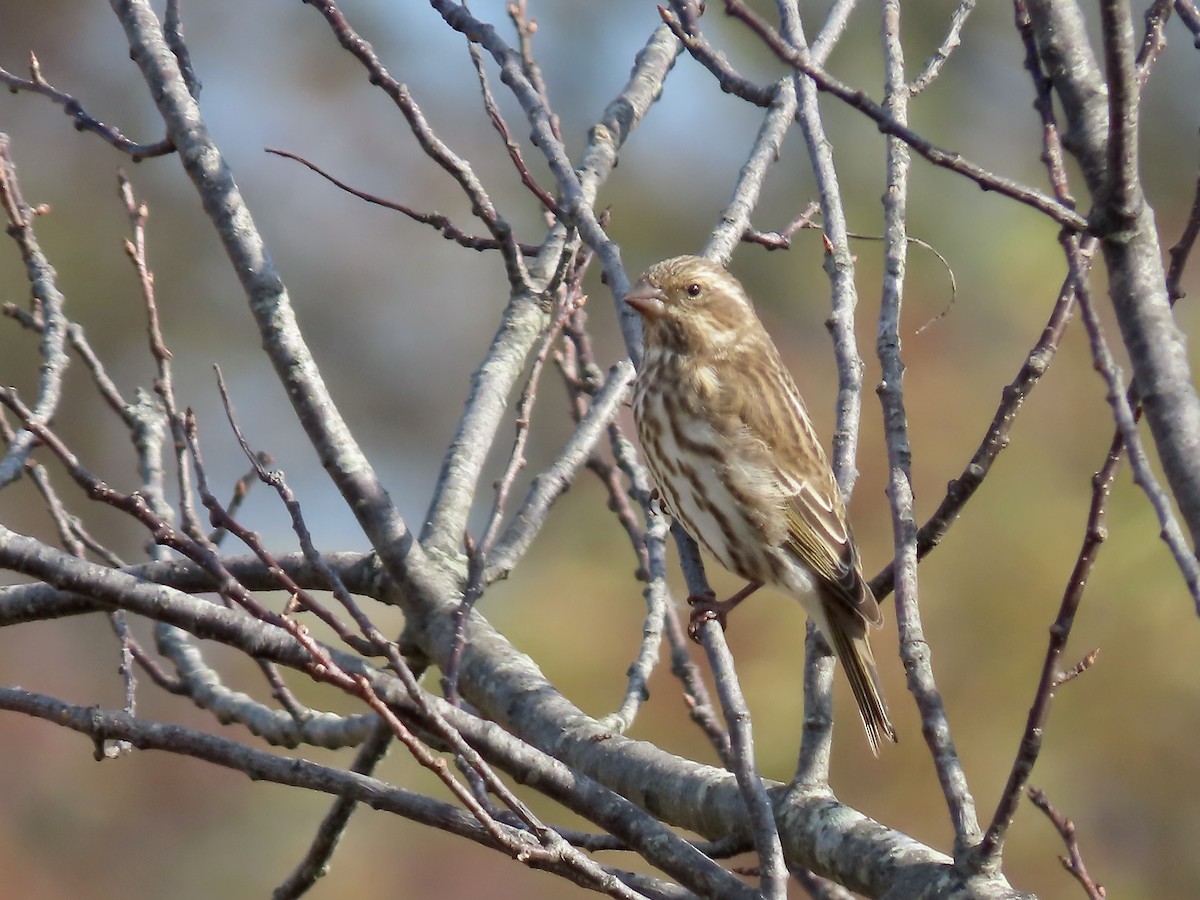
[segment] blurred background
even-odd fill
[[[297,152],[358,187],[479,231],[453,182],[422,154],[401,116],[337,45],[319,14],[302,5],[208,0],[183,10],[204,112],[278,264],[327,382],[407,520],[418,526],[469,385],[508,294],[499,256],[465,251],[396,214],[358,201],[264,147]],[[264,357],[239,287],[174,156],[134,164],[35,95],[1,93],[0,112],[28,202],[52,208],[36,225],[68,305],[128,397],[154,379],[135,276],[121,248],[129,226],[115,189],[120,166],[150,209],[148,249],[181,401],[197,410],[211,479],[228,486],[248,468],[224,422],[211,367],[220,364],[252,444],[271,453],[301,499],[322,550],[367,548],[304,438]],[[1193,795],[1200,780],[1200,624],[1145,498],[1123,471],[1111,498],[1108,535],[1070,641],[1068,663],[1100,647],[1094,669],[1059,691],[1033,781],[1075,822],[1091,874],[1119,898],[1193,897],[1200,882],[1200,807]],[[958,747],[985,823],[1009,772],[1062,592],[1082,540],[1092,477],[1113,434],[1103,383],[1091,366],[1084,329],[1074,322],[1050,371],[1021,412],[1009,447],[958,524],[920,569],[923,620]],[[98,765],[84,737],[12,714],[0,716],[0,868],[11,896],[55,900],[64,897],[266,897],[303,854],[330,799],[264,784],[187,759],[146,752]],[[975,449],[1007,384],[1040,334],[1065,273],[1055,228],[1046,218],[915,160],[909,204],[909,233],[933,246],[953,271],[921,247],[910,252],[902,339],[919,519],[928,516]],[[515,576],[486,593],[481,608],[585,712],[602,716],[618,703],[645,613],[628,544],[593,477],[583,474]],[[685,56],[601,194],[631,277],[657,259],[701,248],[751,147],[761,113],[722,93],[710,76]],[[523,241],[540,241],[545,226],[486,119],[464,44],[426,4],[346,0],[345,11],[453,150],[467,158]],[[1039,125],[1010,7],[981,3],[939,81],[911,104],[912,125],[937,144],[1045,191]],[[362,809],[313,897],[561,897],[583,892],[474,846]],[[33,50],[47,80],[138,141],[157,141],[163,131],[107,3],[8,0],[0,13],[0,66],[23,76]],[[879,298],[883,142],[862,115],[826,98],[823,107],[857,243],[860,347],[867,363],[858,483],[851,512],[870,574],[892,554],[874,344]],[[659,17],[648,0],[531,2],[536,50],[569,148],[576,156]],[[892,622],[874,642],[902,742],[872,760],[840,679],[832,787],[846,803],[945,851],[950,824],[905,686]],[[744,244],[732,261],[797,376],[822,435],[831,435],[836,375],[825,325],[829,303],[819,231],[800,231],[787,253]],[[764,592],[737,612],[728,634],[752,711],[761,772],[786,782],[799,744],[804,616],[798,605]],[[1188,33],[1172,19],[1168,47],[1145,91],[1141,164],[1166,248],[1179,239],[1196,177],[1200,61]],[[0,679],[81,704],[120,705],[117,645],[103,616],[0,631]],[[93,472],[124,491],[137,485],[124,432],[74,365],[58,427]],[[1047,897],[1082,896],[1056,860],[1062,846],[1048,821],[1024,801],[1007,846],[1006,870],[1014,886]],[[799,132],[792,133],[752,221],[761,230],[781,229],[816,196]],[[675,752],[711,760],[666,672],[630,734]],[[827,66],[842,80],[881,96],[878,14],[865,3]],[[955,4],[939,0],[906,7],[903,38],[913,74],[941,41]],[[568,431],[561,390],[549,372],[532,428],[529,475],[551,460]],[[714,7],[703,26],[744,74],[766,82],[782,70]],[[32,392],[38,365],[35,339],[7,319],[0,323],[0,381]],[[63,494],[126,559],[141,559],[145,536],[119,516],[86,504],[51,465]],[[51,541],[53,530],[37,494],[24,482],[0,493],[0,517],[8,525]],[[611,294],[593,273],[588,311],[602,366],[623,356]],[[278,549],[294,547],[285,515],[265,492],[254,491],[243,517]],[[211,719],[142,684],[139,713],[219,732]],[[0,300],[25,305],[29,293],[15,244],[0,250]],[[492,85],[533,170],[550,186],[518,110],[496,78]],[[393,752],[379,776],[443,796],[403,753]],[[501,1],[477,0],[471,10],[512,37]],[[300,685],[306,703],[349,712],[343,697]],[[229,676],[265,698],[262,682],[235,659]],[[1198,318],[1189,298],[1177,310],[1189,334]],[[351,757],[306,749],[305,757],[346,765]],[[810,38],[827,4],[805,8]],[[503,432],[492,465],[498,472],[510,447]],[[401,624],[394,610],[378,611],[385,632]]]

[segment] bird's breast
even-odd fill
[[[696,395],[684,393],[686,388],[665,368],[644,366],[635,391],[634,414],[646,459],[668,510],[707,551],[728,569],[746,579],[767,582],[777,581],[777,564],[770,551],[782,531],[780,505],[776,482],[746,455],[745,437],[734,424],[725,420],[693,402]]]

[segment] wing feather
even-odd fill
[[[798,391],[765,333],[766,343],[759,364],[753,368],[760,376],[754,390],[739,391],[737,409],[731,411],[739,418],[746,433],[769,457],[774,489],[782,508],[784,528],[780,545],[817,578],[826,597],[834,607],[879,627],[884,619],[877,602],[865,580],[840,493]]]

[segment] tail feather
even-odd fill
[[[840,623],[830,623],[830,627],[823,631],[845,671],[861,716],[873,753],[878,756],[881,740],[885,737],[892,742],[897,742],[896,732],[889,718],[886,704],[883,697],[878,675],[864,624],[860,634],[854,636]]]

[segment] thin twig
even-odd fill
[[[826,19],[808,49],[813,59],[823,63],[827,59],[833,48],[843,35],[848,24],[850,15],[857,5],[858,0],[834,0],[827,13]]]
[[[915,96],[926,90],[940,74],[943,67],[953,52],[961,44],[961,33],[966,21],[975,7],[977,0],[960,0],[959,4],[952,15],[950,25],[942,42],[926,62],[921,72],[908,83],[909,96]]]
[[[489,583],[508,574],[528,549],[556,499],[567,489],[579,468],[585,464],[597,442],[604,436],[608,425],[619,411],[627,395],[633,379],[632,366],[625,360],[613,366],[589,409],[560,452],[556,460],[535,479],[525,499],[498,540],[489,558],[485,581]]]
[[[1075,308],[1075,293],[1069,275],[1062,285],[1051,313],[1037,341],[1030,350],[1012,381],[1002,389],[1000,402],[976,450],[959,475],[949,482],[946,493],[935,510],[921,526],[917,533],[917,560],[922,560],[938,546],[989,473],[998,456],[1009,446],[1011,430],[1025,401],[1049,368]],[[894,589],[895,563],[890,561],[869,583],[878,598],[886,597]],[[1085,239],[1081,256],[1083,265],[1090,265],[1090,255],[1096,244],[1095,239]]]
[[[1002,854],[1005,837],[1042,746],[1045,726],[1057,687],[1079,674],[1095,660],[1095,650],[1066,677],[1060,670],[1061,659],[1090,575],[1100,548],[1107,536],[1105,521],[1109,496],[1122,458],[1123,443],[1119,433],[1114,437],[1103,466],[1092,478],[1092,497],[1082,544],[1064,590],[1057,617],[1050,629],[1050,636],[1034,698],[1028,713],[1026,726],[1006,784],[986,833],[977,850],[976,867],[983,869],[998,862]]]
[[[592,207],[599,187],[615,167],[617,150],[655,100],[680,48],[665,27],[656,30],[637,57],[629,79],[590,132],[590,140],[577,167],[572,163],[561,140],[555,136],[555,121],[542,95],[526,74],[522,57],[501,40],[495,29],[483,25],[461,5],[435,1],[434,6],[450,26],[487,49],[501,69],[501,79],[512,90],[531,124],[533,144],[543,151],[557,182],[560,201],[584,240],[603,261],[605,277],[616,299],[622,297],[629,287],[616,244],[609,240]],[[445,457],[421,535],[421,545],[442,556],[452,554],[461,541],[483,463],[507,407],[508,395],[541,328],[540,313],[533,290],[515,293],[488,354],[474,376],[473,389],[449,452]],[[632,359],[640,358],[640,332],[631,309],[621,312],[621,328]],[[555,240],[566,246],[575,237],[560,226],[547,239],[547,250],[553,250]]]
[[[1050,636],[1039,679],[1010,773],[987,830],[976,851],[975,864],[981,870],[998,865],[1003,852],[1004,842],[1024,790],[1043,745],[1044,731],[1055,689],[1065,680],[1058,669],[1085,588],[1101,544],[1107,535],[1104,526],[1108,496],[1121,460],[1122,444],[1118,431],[1111,444],[1104,465],[1093,477],[1091,502],[1083,541],[1060,604],[1058,615],[1050,630]],[[1043,159],[1052,185],[1059,198],[1073,205],[1051,93],[1054,85],[1043,69],[1028,11],[1023,1],[1015,4],[1017,29],[1026,48],[1025,66],[1033,81],[1036,95],[1035,107],[1043,121]],[[1096,239],[1090,236],[1081,241],[1077,235],[1063,231],[1058,238],[1066,254],[1069,272],[1055,308],[1076,297],[1088,274]]]
[[[820,208],[818,203],[814,201],[808,204],[802,212],[781,230],[772,232],[763,232],[748,228],[741,238],[745,242],[759,244],[769,250],[784,249],[790,249],[792,238],[797,231],[806,228],[813,228],[818,227],[813,220],[818,213]]]
[[[507,5],[507,12],[518,33],[518,45],[524,73],[541,98],[546,109],[552,110],[549,97],[549,93],[540,68],[534,57],[532,47],[532,39],[537,30],[537,22],[528,16],[526,0],[514,0]],[[551,131],[558,140],[563,140],[558,117],[551,111],[550,120]]]
[[[1077,880],[1091,900],[1104,900],[1107,895],[1104,887],[1094,882],[1087,872],[1078,843],[1074,823],[1051,805],[1044,791],[1037,788],[1031,788],[1028,794],[1030,799],[1049,819],[1063,840],[1068,852],[1068,857],[1058,857],[1065,870]]]
[[[1184,273],[1191,252],[1200,233],[1200,172],[1196,180],[1196,188],[1186,224],[1178,240],[1169,250],[1170,263],[1167,276],[1168,297],[1172,304],[1186,296],[1181,286]]]
[[[1145,28],[1141,45],[1136,58],[1138,89],[1144,88],[1155,63],[1166,46],[1165,26],[1171,10],[1171,0],[1155,0],[1147,7],[1144,17]]]
[[[904,238],[910,159],[906,144],[894,136],[887,141],[887,184],[884,200],[885,273],[877,345],[882,370],[879,397],[883,412],[889,471],[888,494],[892,509],[896,570],[896,614],[901,655],[905,665],[909,687],[920,711],[923,734],[930,751],[954,829],[956,859],[979,840],[979,825],[963,767],[955,747],[942,698],[934,680],[930,648],[924,635],[917,595],[916,527],[912,499],[911,452],[903,387],[904,364],[901,357],[899,328],[908,243]],[[900,10],[898,0],[885,0],[883,12],[883,31],[887,113],[899,123],[907,120],[907,87],[904,76],[904,59],[900,39]]]
[[[180,152],[179,156],[239,280],[267,356],[273,366],[307,438],[377,554],[384,573],[404,599],[407,609],[417,609],[444,590],[448,578],[415,540],[333,400],[296,319],[290,297],[258,231],[252,215],[183,78],[149,0],[109,0],[149,92]]]
[[[1105,381],[1107,391],[1106,396],[1125,445],[1134,479],[1146,495],[1159,521],[1161,538],[1167,545],[1184,579],[1196,610],[1200,614],[1200,563],[1188,547],[1172,506],[1171,500],[1161,486],[1150,465],[1141,441],[1134,413],[1121,381],[1121,373],[1108,348],[1099,317],[1094,308],[1085,284],[1079,283],[1078,288],[1081,312],[1089,336],[1095,367]]]
[[[666,619],[672,602],[666,582],[665,539],[669,528],[663,516],[656,521],[650,521],[645,531],[644,549],[648,557],[644,591],[647,611],[643,621],[637,655],[627,670],[626,690],[618,707],[600,721],[619,733],[625,733],[632,727],[641,706],[648,698],[650,677],[659,660],[662,642],[666,629]]]
[[[63,381],[70,359],[65,350],[67,322],[64,312],[65,299],[58,288],[56,272],[42,251],[33,227],[34,220],[40,211],[29,206],[22,195],[8,137],[0,132],[0,200],[9,224],[6,231],[19,248],[31,290],[32,302],[30,314],[40,327],[40,352],[42,360],[39,372],[36,401],[30,415],[33,421],[45,424],[53,419],[62,397]],[[27,430],[13,437],[0,464],[0,490],[18,478],[34,444],[34,435]]]
[[[743,22],[781,59],[812,80],[819,90],[832,94],[870,118],[883,133],[901,140],[933,165],[953,171],[977,183],[982,189],[995,192],[1038,210],[1062,225],[1077,231],[1084,231],[1088,224],[1083,217],[1050,198],[1011,179],[996,175],[965,159],[961,154],[939,148],[888,113],[884,107],[871,100],[861,91],[849,87],[813,63],[804,53],[793,48],[763,19],[739,0],[725,0],[726,11]]]
[[[163,29],[166,42],[178,61],[179,67],[192,98],[198,99],[202,86],[192,64],[190,50],[184,38],[182,21],[181,0],[167,0],[163,22]]]
[[[758,204],[765,178],[772,165],[779,160],[785,136],[797,110],[796,89],[789,77],[778,84],[772,103],[763,119],[748,158],[741,168],[730,200],[721,213],[718,222],[700,254],[726,265],[749,226],[751,212]]]
[[[293,528],[305,557],[326,579],[328,589],[353,618],[362,634],[361,638],[350,633],[348,627],[289,576],[262,544],[257,534],[244,527],[234,519],[229,510],[222,507],[209,489],[204,476],[194,415],[189,414],[187,432],[188,442],[197,471],[198,487],[215,526],[232,532],[278,577],[281,587],[289,593],[294,604],[317,615],[349,646],[367,655],[382,655],[389,643],[353,599],[342,580],[323,559],[314,544],[299,502],[279,471],[265,468],[269,455],[251,449],[238,422],[228,390],[219,368],[214,366],[219,391],[229,424],[243,452],[252,465],[259,480],[274,489],[290,515]]]
[[[136,142],[128,138],[115,126],[108,125],[88,114],[78,100],[73,96],[52,86],[44,79],[37,56],[30,52],[30,79],[22,79],[0,67],[0,82],[14,92],[25,91],[40,94],[62,108],[64,113],[72,118],[76,130],[93,132],[118,150],[129,155],[135,162],[172,153],[175,149],[173,143],[167,138],[148,144]]]
[[[529,170],[519,146],[512,137],[511,132],[501,113],[488,81],[483,64],[481,51],[475,44],[468,42],[469,55],[477,76],[484,102],[485,110],[494,128],[501,138],[511,161],[523,184],[555,220],[564,220],[564,215],[556,200],[541,186]],[[544,91],[544,83],[539,90]]]
[[[11,389],[0,389],[0,402],[13,411],[47,449],[56,456],[76,483],[92,498],[132,516],[149,531],[156,544],[176,551],[201,566],[213,579],[210,589],[219,593],[228,605],[239,606],[260,621],[288,629],[291,619],[282,617],[262,606],[228,569],[210,544],[181,533],[159,515],[147,500],[138,493],[121,494],[88,472],[54,432],[33,420],[31,412]],[[170,654],[179,666],[180,655],[193,654],[198,660],[199,654],[177,628],[158,633],[160,647],[165,642],[174,642]],[[249,725],[260,709],[259,705],[250,703],[239,693],[236,698],[227,693],[234,703],[246,711],[237,717]],[[276,566],[274,573],[287,581],[286,573]],[[202,679],[202,690],[209,691],[211,687],[207,679]]]
[[[651,487],[648,475],[637,459],[636,451],[615,420],[607,428],[608,442],[613,458],[612,462],[595,449],[586,465],[601,481],[608,493],[608,504],[626,533],[637,562],[636,579],[645,582],[643,593],[647,606],[636,657],[626,670],[626,689],[615,710],[600,720],[603,725],[623,735],[632,726],[642,705],[649,697],[649,681],[661,655],[661,646],[671,601],[667,586],[664,542],[669,528],[665,518],[652,516],[649,511]],[[587,309],[582,303],[574,303],[564,325],[562,347],[554,356],[570,398],[570,415],[577,425],[586,413],[601,377],[587,328]],[[569,295],[582,292],[582,280],[595,255],[590,249],[581,251],[567,290]],[[635,512],[634,503],[641,509],[646,526]]]
[[[1053,308],[1038,340],[1030,350],[1013,380],[1002,390],[1001,400],[979,445],[959,476],[949,482],[946,493],[934,512],[919,529],[917,536],[917,560],[921,560],[938,545],[989,473],[992,465],[1009,443],[1009,436],[1022,405],[1050,366],[1075,308],[1075,276],[1069,271],[1061,286]],[[1035,91],[1035,107],[1042,121],[1043,159],[1056,197],[1065,205],[1073,207],[1075,202],[1069,189],[1061,139],[1052,101],[1052,83],[1043,71],[1027,9],[1023,0],[1016,0],[1015,7],[1016,26],[1025,48],[1025,67],[1033,80]],[[1098,239],[1088,235],[1078,242],[1078,278],[1086,277]],[[880,599],[892,591],[894,583],[894,563],[890,563],[870,581],[873,590]],[[1060,237],[1061,243],[1076,241],[1075,235],[1065,231]]]
[[[261,660],[255,660],[256,664],[266,680],[271,689],[271,695],[297,724],[301,725],[313,716],[313,711],[300,702],[293,691],[289,688],[278,667],[269,661]]]
[[[236,519],[237,515],[260,471],[269,466],[273,465],[274,461],[268,454],[260,453],[250,471],[237,479],[234,483],[229,501],[224,504],[224,509],[230,517]],[[208,535],[208,540],[215,545],[220,545],[228,532],[222,528],[218,527]]]
[[[1194,45],[1200,49],[1200,12],[1190,0],[1174,0],[1174,9],[1193,36]]]
[[[809,870],[792,866],[790,870],[791,875],[800,884],[813,900],[853,900],[854,894],[836,883],[820,877]]]
[[[52,430],[36,421],[32,412],[10,388],[0,388],[0,403],[9,408],[49,451],[57,457],[72,478],[91,497],[129,515],[146,527],[156,542],[182,553],[215,576],[217,583],[215,589],[227,600],[242,606],[253,615],[272,624],[282,626],[283,620],[263,607],[232,577],[217,555],[194,540],[181,534],[168,522],[159,517],[139,494],[121,494],[86,470],[74,454]]]
[[[670,8],[660,5],[658,9],[662,20],[693,58],[707,69],[717,80],[722,90],[759,107],[766,108],[774,102],[779,85],[761,85],[742,76],[734,69],[725,55],[710,44],[699,31],[692,3],[687,0],[671,0]]]
[[[819,205],[823,226],[823,268],[830,282],[831,308],[826,324],[832,340],[838,377],[838,392],[835,404],[835,425],[832,443],[832,467],[844,500],[848,503],[857,479],[857,447],[860,422],[863,364],[854,330],[858,296],[854,279],[855,261],[849,247],[849,236],[839,177],[818,101],[818,93],[812,81],[796,74],[792,81],[798,98],[796,114],[819,193]],[[832,684],[834,675],[831,654],[825,641],[816,634],[810,622],[806,627],[804,667],[804,724],[794,780],[807,785],[828,782],[833,723]],[[807,44],[797,0],[779,2],[782,32],[793,47],[803,50]],[[810,51],[810,58],[821,64],[834,47],[839,29],[831,22],[822,31],[822,45]]]
[[[125,421],[127,426],[133,423],[127,407],[127,402],[114,382],[108,374],[105,366],[91,346],[81,325],[77,322],[67,321],[66,332],[68,342],[92,377],[93,382],[99,394],[109,408]],[[0,306],[0,313],[17,322],[23,327],[41,335],[44,330],[44,323],[28,311],[11,302],[6,302]]]
[[[575,304],[582,304],[586,300],[577,281],[566,291],[555,291],[562,297],[553,315],[548,319],[517,404],[514,441],[504,470],[495,483],[495,493],[492,508],[479,541],[473,540],[469,533],[463,536],[468,565],[467,578],[461,601],[454,614],[455,636],[451,651],[443,672],[443,695],[452,702],[458,702],[457,681],[465,644],[465,633],[468,616],[483,593],[488,562],[506,512],[510,493],[517,476],[527,463],[525,452],[531,430],[531,422],[541,376],[552,346],[557,340],[571,315]]]
[[[265,152],[298,162],[342,190],[366,202],[399,212],[417,222],[431,226],[445,238],[469,249],[481,251],[502,249],[505,245],[495,238],[468,234],[455,226],[450,218],[440,213],[424,213],[405,205],[353,187],[301,156],[281,149],[266,147]],[[535,256],[540,252],[540,248],[530,244],[517,244],[522,255]]]
[[[304,857],[294,870],[272,893],[272,900],[294,900],[307,892],[326,872],[333,854],[349,823],[350,817],[360,804],[354,799],[345,796],[337,798],[322,820]],[[392,732],[383,723],[377,723],[367,740],[361,745],[348,771],[369,777],[384,757],[393,740]]]
[[[467,160],[457,155],[431,128],[407,87],[392,76],[375,53],[370,43],[353,29],[334,0],[304,0],[324,17],[342,47],[359,61],[368,73],[372,84],[381,88],[405,118],[424,153],[451,176],[470,201],[472,212],[484,225],[495,240],[508,249],[503,254],[510,283],[514,285],[525,283],[528,279],[513,231],[495,207],[489,195]]]
[[[641,355],[640,329],[635,312],[619,303],[631,286],[621,261],[619,247],[609,238],[592,207],[598,188],[616,164],[617,154],[630,132],[637,127],[661,91],[662,85],[682,46],[665,24],[655,30],[638,53],[628,81],[591,130],[589,143],[578,164],[573,164],[561,141],[554,136],[550,112],[524,72],[521,57],[499,37],[498,31],[475,18],[463,4],[443,0],[429,0],[450,27],[486,48],[501,69],[501,77],[525,112],[532,131],[531,142],[542,151],[558,185],[559,202],[584,243],[593,248],[601,262],[605,279],[616,301],[622,333],[635,366]]]
[[[131,237],[125,241],[124,249],[137,275],[147,319],[147,341],[157,372],[153,388],[159,398],[173,442],[181,522],[184,532],[198,538],[202,531],[194,503],[190,468],[187,458],[183,420],[175,395],[172,356],[162,333],[158,314],[154,275],[148,263],[146,240],[146,223],[149,213],[147,205],[137,201],[129,181],[121,171],[118,175],[118,189],[130,222]],[[135,445],[139,452],[139,465],[144,474],[161,465],[159,457],[161,436],[139,441],[141,429],[134,429]],[[166,521],[171,512],[159,485],[147,496],[157,515]],[[157,429],[161,427],[156,411],[147,408],[139,424],[146,429]]]
[[[192,757],[247,774],[252,778],[346,797],[503,851],[529,865],[554,872],[586,886],[626,900],[638,900],[639,896],[583,856],[555,849],[543,850],[528,832],[495,823],[482,825],[453,806],[364,775],[303,760],[266,753],[225,738],[205,734],[186,727],[140,719],[94,707],[71,706],[55,699],[12,688],[0,688],[0,708],[23,712],[91,736],[98,745],[113,739],[126,740],[145,750],[160,750]]]

